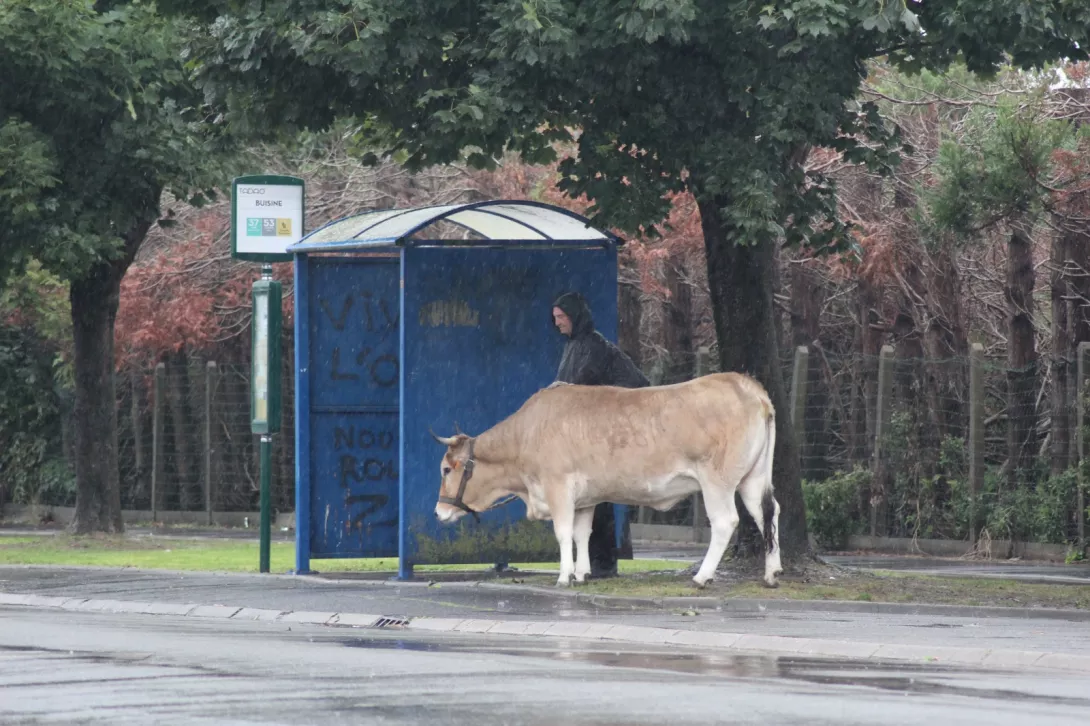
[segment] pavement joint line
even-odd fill
[[[1008,669],[1029,666],[1090,674],[1090,656],[1069,653],[903,644],[890,644],[766,635],[571,621],[516,621],[480,619],[419,617],[409,619],[400,629],[438,633],[472,633],[548,637],[595,641],[617,641],[640,645],[680,645],[748,653],[772,653],[826,657],[851,657],[886,661],[985,666]],[[223,605],[153,603],[86,598],[67,598],[0,592],[0,605],[49,608],[85,612],[113,612],[238,620],[246,619],[336,627],[373,628],[385,616],[357,613],[267,610]]]

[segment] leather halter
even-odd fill
[[[474,449],[475,443],[475,439],[470,439],[469,443],[468,456],[464,464],[462,476],[457,494],[454,498],[444,496],[440,496],[437,500],[441,503],[445,503],[473,515],[476,521],[480,522],[479,513],[470,507],[465,503],[463,498],[466,487],[473,473],[475,465]]]

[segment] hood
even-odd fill
[[[553,303],[553,307],[558,307],[571,319],[573,327],[571,337],[573,339],[593,332],[594,328],[593,317],[584,297],[579,292],[569,292],[562,295]]]

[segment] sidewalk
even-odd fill
[[[87,568],[20,567],[0,567],[0,605],[195,617],[268,620],[286,624],[399,629],[422,632],[475,633],[572,638],[648,644],[670,644],[730,651],[939,663],[1008,668],[1042,667],[1090,674],[1090,613],[1079,611],[1042,611],[981,608],[760,600],[667,599],[662,601],[604,598],[501,583],[446,583],[440,584],[336,580],[286,575],[217,574]]]

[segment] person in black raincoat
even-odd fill
[[[646,387],[651,383],[627,355],[595,329],[592,315],[584,297],[579,292],[569,292],[560,296],[552,305],[553,322],[558,331],[569,338],[558,368],[556,382],[584,385],[610,385],[632,388]],[[592,579],[617,575],[618,552],[615,546],[615,529],[614,504],[603,502],[595,507],[589,546]],[[628,522],[623,527],[621,555],[632,557]]]

